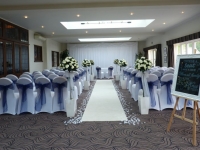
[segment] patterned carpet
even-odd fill
[[[14,116],[10,115],[0,115],[0,149],[19,149],[32,150],[37,149],[42,150],[46,149],[59,150],[97,150],[95,149],[110,150],[161,150],[196,150],[200,149],[200,127],[197,125],[197,137],[198,147],[193,147],[191,143],[192,137],[192,124],[182,121],[178,119],[174,119],[170,132],[166,133],[166,129],[172,110],[157,111],[151,110],[149,115],[140,115],[139,112],[137,102],[133,101],[128,90],[119,90],[119,91],[127,103],[125,110],[129,108],[129,114],[140,119],[140,121],[135,125],[130,125],[124,122],[91,122],[76,124],[69,124],[65,125],[63,121],[68,121],[71,119],[66,117],[66,113],[60,112],[53,114],[41,113],[36,115],[24,114]],[[79,98],[78,101],[79,109],[81,106],[83,101],[88,95],[89,91],[84,91]],[[192,110],[188,109],[186,115],[192,119]],[[116,88],[118,88],[118,82],[116,82]],[[92,85],[96,84],[92,81]]]

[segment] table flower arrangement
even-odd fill
[[[79,67],[78,65],[78,61],[76,60],[72,57],[66,57],[62,62],[60,65],[60,68],[64,70],[64,71],[67,70],[70,72],[72,71],[76,71]]]

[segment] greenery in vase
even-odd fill
[[[70,72],[71,71],[75,71],[79,68],[78,63],[79,62],[72,57],[66,57],[62,62],[60,65],[60,66],[64,71],[67,70]]]
[[[84,59],[82,63],[82,66],[85,67],[90,67],[91,65],[91,64],[90,60]]]
[[[114,64],[118,65],[119,60],[117,59],[115,59],[114,62]]]
[[[63,51],[60,53],[60,61],[62,64],[62,62],[65,58],[69,56],[69,51],[67,49]]]
[[[135,65],[135,69],[139,70],[140,71],[144,72],[148,70],[152,67],[152,62],[144,57],[139,58],[141,59],[136,59]]]
[[[118,61],[118,65],[121,67],[125,67],[129,64],[123,59]]]

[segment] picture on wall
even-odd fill
[[[167,63],[167,58],[168,60],[167,56],[164,56],[164,63]]]
[[[164,56],[167,56],[167,47],[165,47],[163,51]]]

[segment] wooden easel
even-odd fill
[[[176,117],[182,120],[189,122],[193,124],[193,137],[192,142],[193,146],[197,146],[196,135],[196,125],[198,125],[198,123],[196,121],[196,109],[198,112],[199,119],[200,117],[200,112],[198,104],[198,101],[194,100],[192,101],[194,101],[193,116],[193,120],[186,118],[185,117],[186,109],[187,101],[189,100],[185,99],[184,108],[182,112],[182,116],[180,116],[176,114],[175,115],[177,104],[178,106],[179,98],[180,97],[177,97],[175,105],[171,115],[169,123],[168,122],[167,132],[169,132],[171,127],[172,122],[174,117]],[[175,94],[174,96],[176,96]]]

